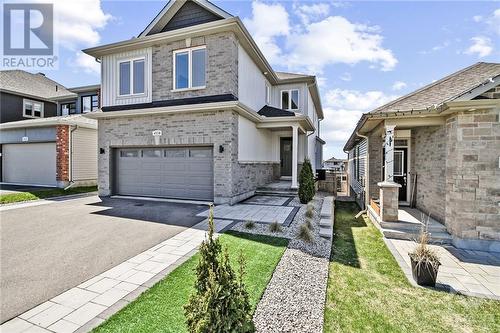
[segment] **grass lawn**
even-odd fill
[[[35,190],[28,192],[13,193],[9,194],[0,195],[0,204],[4,204],[42,199],[67,195],[84,193],[89,192],[97,191],[97,186],[90,186],[86,187],[77,187],[66,190],[59,188],[49,189]]]
[[[336,204],[335,221],[335,235],[330,266],[325,315],[325,332],[500,332],[500,301],[487,300],[450,294],[434,290],[413,287],[408,281],[385,244],[378,230],[366,217],[353,218],[359,210],[355,204],[339,202]]]
[[[93,331],[98,333],[109,332],[169,332],[176,333],[187,332],[183,307],[187,302],[190,294],[194,291],[195,269],[199,258],[197,254],[177,268],[166,277],[140,296],[136,300],[114,315]],[[254,310],[261,297],[279,261],[285,250],[288,240],[272,237],[230,232],[219,236],[224,247],[228,247],[233,268],[237,268],[236,260],[241,249],[246,260],[246,272],[245,281],[250,297],[251,304]]]

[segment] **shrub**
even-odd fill
[[[305,158],[299,177],[299,188],[298,192],[299,198],[301,203],[305,204],[312,200],[315,194],[315,190],[314,177],[311,165],[309,159]]]
[[[248,229],[253,229],[255,226],[255,222],[250,220],[249,220],[245,222],[245,228]]]
[[[307,217],[304,223],[304,226],[305,224],[308,228],[308,229],[312,231],[313,230],[313,226],[311,220],[308,218]]]
[[[195,283],[195,292],[190,297],[188,303],[184,307],[188,330],[193,333],[216,332],[236,332],[241,333],[254,332],[255,328],[252,319],[249,297],[243,282],[243,277],[245,273],[245,264],[241,252],[239,258],[239,273],[237,277],[229,262],[227,247],[222,254],[222,247],[218,239],[213,237],[214,231],[213,212],[211,208],[209,218],[209,225],[207,237],[200,246],[200,258],[196,270],[197,279]]]
[[[282,227],[281,226],[277,221],[274,221],[271,225],[270,223],[269,230],[272,232],[280,232],[282,231]]]
[[[314,238],[312,233],[308,226],[307,226],[305,222],[304,224],[300,225],[298,234],[298,238],[303,240],[307,242],[311,242]]]
[[[311,218],[313,218],[314,214],[314,207],[313,205],[309,203],[307,206],[306,213],[305,212],[306,217]]]

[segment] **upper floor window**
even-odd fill
[[[299,108],[299,90],[297,89],[293,89],[291,90],[285,90],[281,91],[281,109],[288,110],[298,110]]]
[[[265,86],[265,99],[266,105],[270,105],[270,101],[271,97],[270,98],[271,93],[270,91],[270,87],[267,83]]]
[[[23,115],[24,117],[35,118],[42,118],[43,116],[44,106],[43,102],[40,102],[27,99],[23,99]]]
[[[119,95],[122,96],[142,94],[145,93],[145,58],[138,58],[119,62]]]
[[[205,74],[206,68],[206,46],[201,46],[192,48],[174,51],[173,54],[173,78],[174,90],[197,88],[204,88],[206,84],[206,79]]]
[[[63,115],[63,116],[76,113],[76,103],[74,102],[70,102],[72,103],[65,103],[61,104],[61,115]]]
[[[82,109],[82,113],[85,113],[98,110],[99,106],[99,104],[98,95],[91,95],[87,96],[83,96],[82,99],[82,105],[81,103]]]

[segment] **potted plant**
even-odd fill
[[[429,234],[427,230],[429,220],[429,216],[426,222],[423,224],[418,245],[413,252],[409,253],[410,261],[411,261],[412,275],[417,284],[423,286],[435,286],[437,276],[440,263],[439,258],[436,252],[428,246]]]

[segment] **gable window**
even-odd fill
[[[138,58],[119,62],[119,95],[122,96],[142,94],[146,93],[145,92],[145,58]]]
[[[67,103],[61,104],[61,115],[63,115],[63,116],[76,113],[76,103],[74,102],[70,103]]]
[[[206,46],[201,46],[188,49],[178,50],[173,52],[173,67],[174,71],[173,80],[174,90],[198,88],[204,88],[206,84]]]
[[[285,90],[281,91],[281,109],[288,110],[298,110],[299,108],[299,90],[297,89],[293,89],[291,90]]]
[[[42,118],[43,116],[44,105],[43,102],[40,102],[27,99],[23,99],[23,115],[24,117],[33,118]]]

